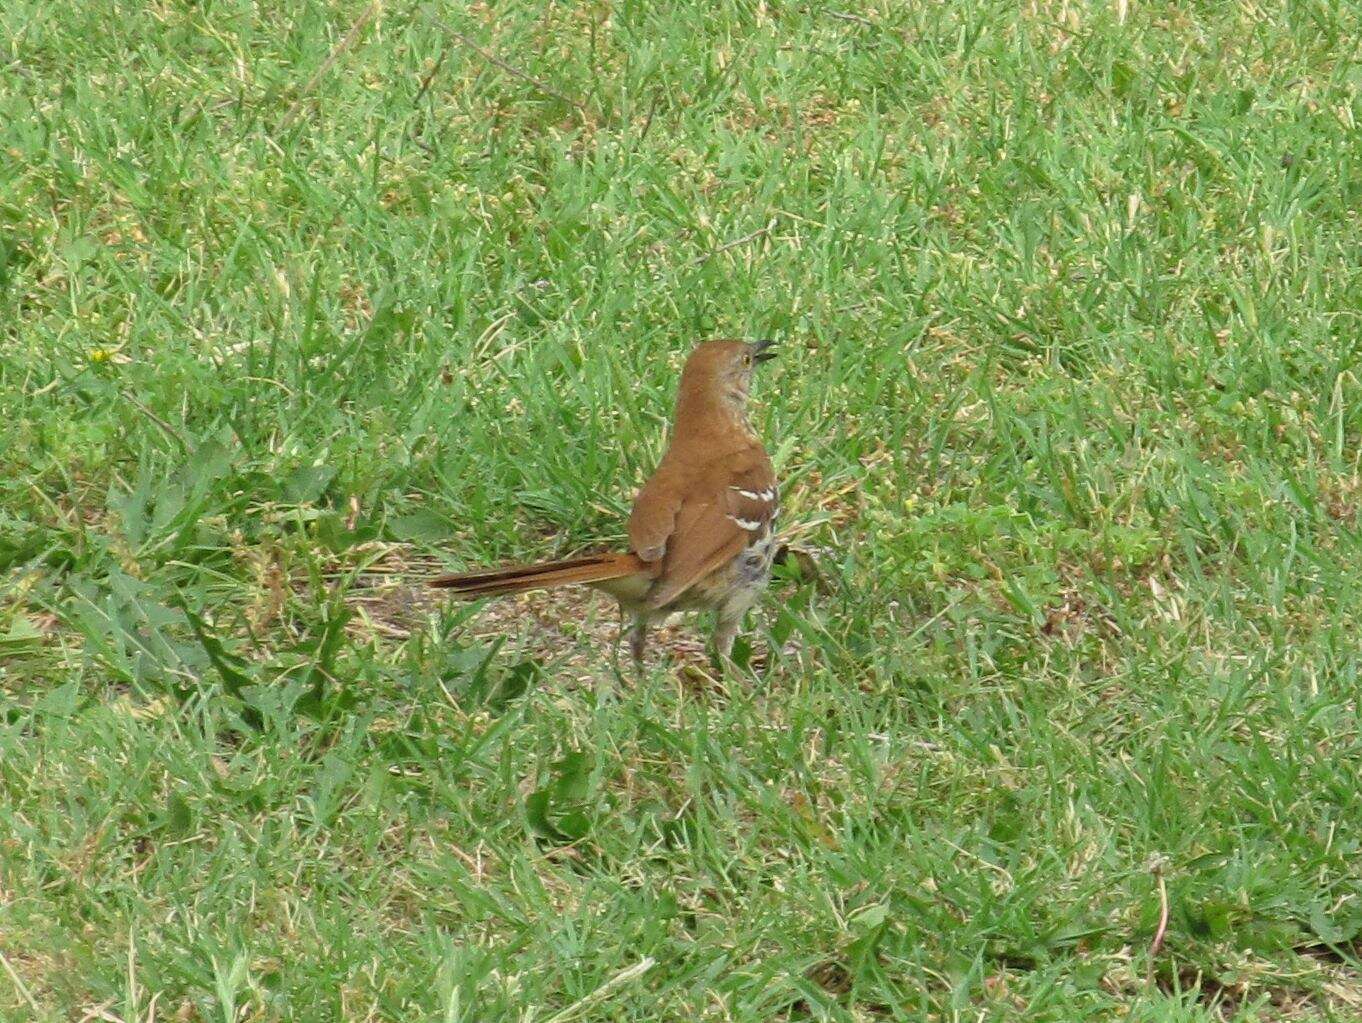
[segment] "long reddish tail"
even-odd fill
[[[428,581],[431,587],[454,590],[457,595],[468,597],[494,596],[575,584],[592,584],[633,577],[643,577],[651,574],[649,566],[634,554],[604,553],[532,565],[509,566],[497,569],[442,576]]]

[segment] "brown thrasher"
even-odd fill
[[[717,654],[726,662],[744,616],[767,584],[776,552],[772,525],[778,511],[778,493],[770,460],[747,419],[748,394],[755,364],[774,358],[773,341],[714,340],[699,344],[687,359],[681,378],[670,443],[658,467],[635,498],[628,525],[630,552],[596,554],[557,561],[442,576],[429,583],[468,598],[494,596],[573,584],[587,584],[617,599],[622,617],[631,615],[630,648],[636,664],[642,662],[648,626],[680,611],[715,610],[713,640]]]

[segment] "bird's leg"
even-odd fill
[[[629,634],[629,644],[636,671],[641,675],[643,667],[648,625],[648,618],[642,614],[636,614],[633,625]]]
[[[633,610],[633,622],[627,632],[630,651],[637,677],[641,679],[643,671],[643,663],[649,620],[646,614]],[[616,637],[613,645],[611,663],[616,682],[622,685],[624,680],[620,664],[620,648],[626,634],[625,623],[628,612],[624,602],[618,604],[619,612],[619,619]]]
[[[747,603],[734,604],[730,603],[721,606],[717,611],[713,639],[716,668],[724,675],[728,675],[734,666],[731,654],[734,643],[747,609]]]
[[[623,640],[625,628],[625,609],[623,603],[618,603],[618,626],[614,644],[612,648],[611,666],[615,683],[622,683],[623,678],[620,666],[620,648]]]

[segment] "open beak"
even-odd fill
[[[774,340],[766,339],[754,342],[752,346],[753,350],[753,358],[755,362],[761,363],[775,358],[777,353],[774,349],[776,344]]]

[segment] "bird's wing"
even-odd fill
[[[628,525],[628,532],[632,551],[646,562],[655,563],[663,557],[674,530],[682,502],[681,476],[665,461],[645,484],[634,501]]]
[[[666,606],[689,588],[742,553],[748,547],[768,540],[778,508],[778,496],[773,471],[765,452],[758,446],[706,465],[685,491],[675,516],[675,522],[659,575],[647,600],[654,609]]]

